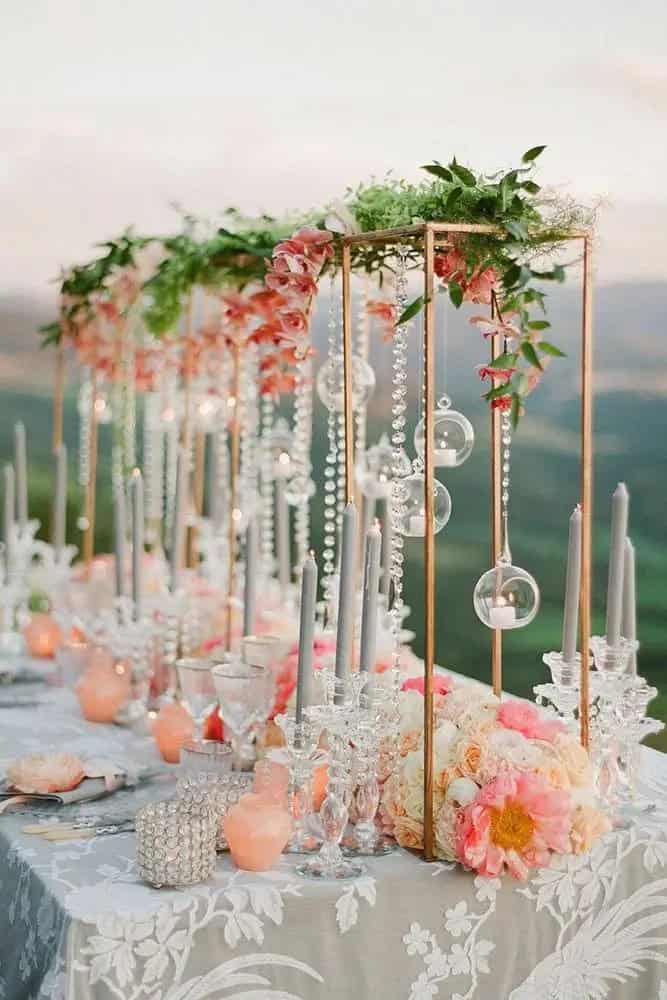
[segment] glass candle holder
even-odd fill
[[[177,786],[177,798],[184,803],[185,808],[208,806],[213,812],[216,823],[216,851],[226,851],[229,845],[224,834],[223,822],[230,808],[236,804],[242,796],[251,790],[253,777],[251,772],[221,771],[217,773],[200,771],[196,773],[186,772],[179,779]]]
[[[137,860],[140,875],[144,881],[157,888],[186,886],[205,881],[214,871],[216,860],[216,844],[217,822],[214,812],[206,802],[176,799],[151,803],[139,811],[136,818]]]

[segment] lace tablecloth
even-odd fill
[[[353,883],[315,884],[300,880],[289,857],[270,873],[259,876],[237,871],[226,856],[220,858],[214,879],[186,891],[153,890],[138,881],[133,833],[53,844],[20,832],[26,816],[0,816],[0,999],[45,998],[81,1000],[323,1000],[327,998],[401,1000],[503,1000],[667,999],[667,757],[645,749],[642,764],[642,790],[658,802],[657,811],[631,830],[611,834],[587,856],[564,858],[523,885],[512,880],[476,878],[448,864],[427,864],[404,851],[369,863],[367,874]],[[145,764],[156,758],[151,741],[116,727],[85,724],[68,692],[40,689],[40,709],[0,709],[0,769],[15,755],[53,747]],[[150,797],[164,797],[169,788],[159,781],[77,810],[122,818]]]

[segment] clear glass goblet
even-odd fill
[[[227,662],[215,665],[211,671],[225,726],[229,729],[234,756],[234,765],[236,770],[243,770],[243,761],[252,755],[249,751],[249,738],[252,730],[266,721],[273,704],[275,682],[273,672],[269,667],[251,666],[245,664],[239,659],[231,659]]]
[[[204,740],[204,727],[208,716],[216,704],[216,691],[211,672],[213,663],[209,660],[200,658],[182,658],[177,660],[175,665],[180,684],[183,699],[195,722],[200,740]]]

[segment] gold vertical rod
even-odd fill
[[[495,566],[501,552],[502,538],[501,477],[501,435],[500,410],[491,408],[491,426],[490,441],[491,463],[491,565]],[[500,698],[502,694],[502,630],[495,628],[492,632],[491,647],[492,686],[495,695]],[[501,346],[497,343],[500,338],[496,335],[490,338],[491,361],[495,360],[501,352]],[[495,298],[491,299],[491,319],[497,318]],[[492,378],[492,385],[496,386],[496,381]]]
[[[240,446],[240,402],[239,398],[240,380],[240,349],[238,343],[232,346],[233,356],[232,393],[234,401],[231,429],[230,450],[230,491],[228,541],[227,619],[226,638],[226,651],[232,651],[233,602],[235,581],[236,527],[235,515],[237,508],[237,484],[239,468]]]
[[[592,241],[590,235],[585,235],[583,240],[582,330],[581,379],[582,404],[581,409],[581,489],[582,511],[582,547],[580,601],[580,637],[581,667],[579,712],[580,718],[580,741],[586,749],[589,745],[589,678],[588,661],[591,625],[592,528],[593,471],[592,372],[592,310]]]
[[[52,442],[54,455],[58,450],[63,441],[64,391],[64,351],[65,347],[64,332],[61,325],[61,331],[57,346],[54,379],[53,424],[53,437]]]
[[[97,399],[97,386],[98,382],[96,366],[96,358],[93,358],[89,443],[88,482],[86,486],[85,507],[86,526],[83,541],[83,554],[86,576],[90,576],[94,551],[95,515],[98,442]]]
[[[354,502],[354,439],[352,397],[352,330],[350,277],[351,269],[351,251],[349,246],[344,245],[342,251],[342,302],[343,326],[344,403],[345,447],[345,481],[346,503]]]
[[[424,857],[429,861],[434,859],[433,796],[433,688],[435,608],[435,543],[434,520],[434,389],[435,347],[434,326],[435,314],[433,290],[434,280],[434,233],[427,227],[424,236],[424,388],[425,436],[424,446],[425,536],[424,542],[425,576],[424,693]]]

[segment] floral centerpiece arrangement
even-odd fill
[[[495,877],[506,871],[519,880],[527,879],[530,869],[549,866],[552,855],[586,852],[600,836],[611,828],[608,818],[596,805],[592,768],[587,753],[559,720],[550,718],[532,704],[516,700],[501,702],[481,685],[436,677],[434,751],[434,821],[437,856],[459,863],[481,875]],[[399,759],[396,767],[384,783],[380,812],[383,828],[404,847],[418,849],[423,846],[424,793],[423,750],[423,679],[405,681],[400,697]]]

